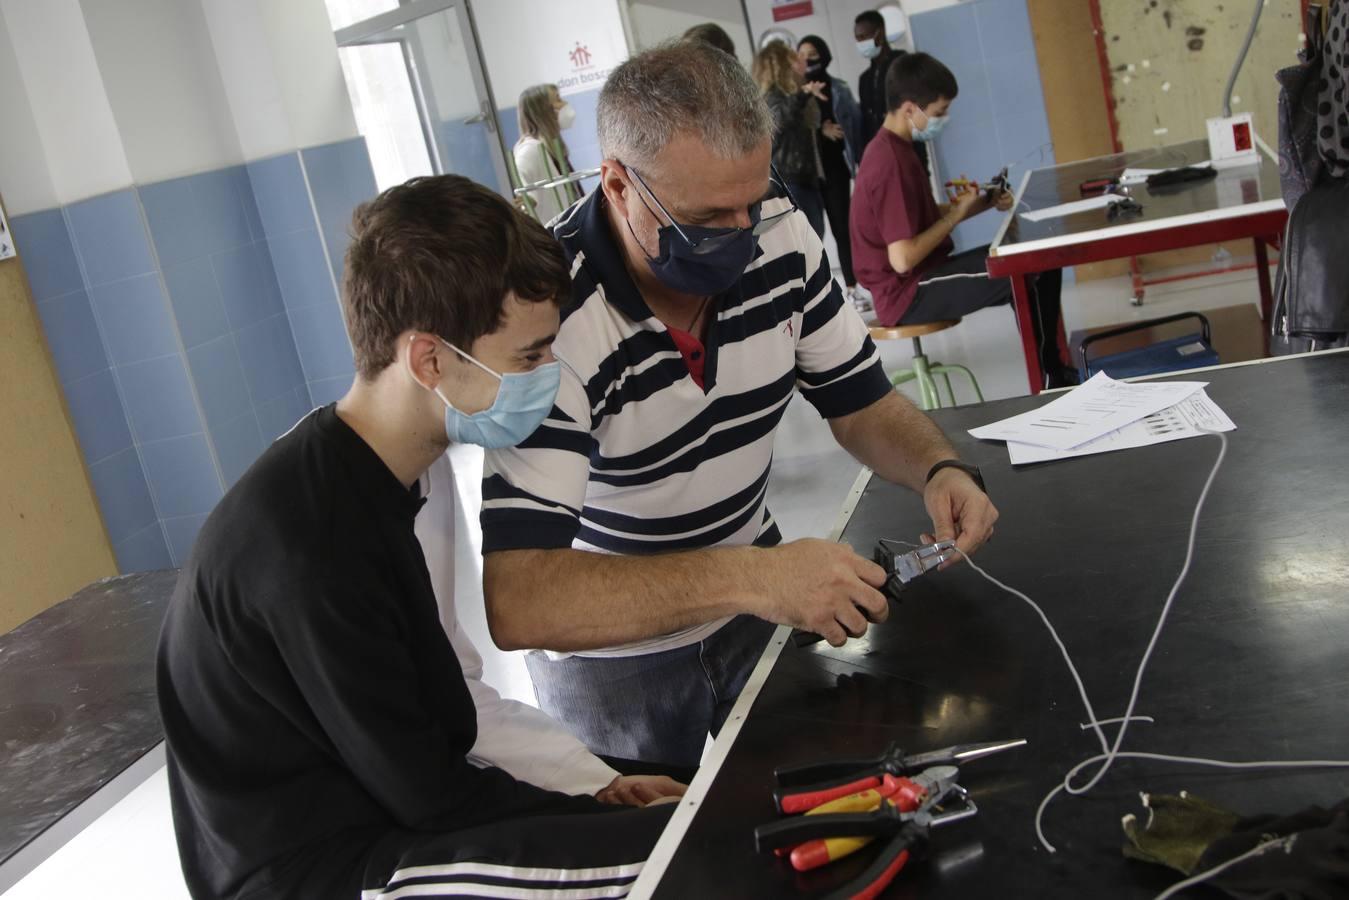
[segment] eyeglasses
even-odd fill
[[[765,195],[749,207],[749,214],[753,224],[748,229],[736,227],[712,228],[697,226],[681,226],[651,190],[637,170],[624,164],[625,168],[655,204],[657,208],[695,255],[709,254],[730,245],[744,232],[749,231],[758,238],[786,220],[798,207],[788,188],[774,166],[770,166],[770,186]],[[766,217],[760,217],[763,203],[776,199],[786,199],[789,207]],[[686,233],[685,227],[698,227],[704,232],[703,236],[695,238]]]

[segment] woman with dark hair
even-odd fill
[[[776,130],[772,152],[773,164],[785,182],[798,207],[805,213],[813,229],[822,237],[824,232],[824,208],[820,189],[824,174],[815,135],[820,126],[821,115],[816,100],[824,98],[822,82],[805,80],[805,66],[788,45],[774,40],[758,52],[754,58],[752,74],[773,114]]]
[[[807,35],[799,41],[797,51],[808,81],[822,83],[821,96],[816,97],[821,123],[815,137],[823,171],[822,199],[829,226],[837,245],[838,261],[849,295],[856,299],[858,292],[853,270],[849,228],[851,185],[861,153],[861,111],[846,82],[827,73],[833,57],[825,40],[815,35]]]
[[[575,109],[561,98],[555,84],[540,84],[525,89],[520,96],[517,110],[520,136],[512,151],[521,186],[562,177],[573,173],[566,145],[560,132],[572,126],[575,118]],[[553,188],[533,191],[523,195],[524,206],[541,223],[548,223],[584,194],[579,184],[573,182]]]

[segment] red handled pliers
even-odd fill
[[[886,776],[897,778],[937,766],[953,766],[1025,745],[1024,738],[996,742],[961,744],[914,755],[908,755],[893,743],[879,757],[856,759],[842,759],[802,765],[779,767],[774,772],[780,787],[774,793],[775,805],[781,813],[801,813],[842,797],[883,787]]]
[[[876,838],[889,838],[884,847],[863,873],[828,896],[826,900],[869,900],[882,892],[927,839],[931,827],[976,815],[978,809],[955,780],[959,770],[951,765],[929,769],[908,782],[921,790],[899,792],[880,799],[878,808],[868,812],[826,812],[824,806],[804,815],[760,826],[755,831],[756,847],[760,852],[790,848],[791,864],[799,871],[812,869],[858,850]],[[827,806],[850,804],[855,798],[846,796]]]

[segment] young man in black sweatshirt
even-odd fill
[[[885,19],[879,11],[871,9],[857,15],[854,24],[854,36],[859,54],[868,61],[868,67],[861,75],[859,81],[859,104],[862,112],[861,133],[861,145],[857,151],[858,163],[870,142],[882,128],[888,111],[886,88],[886,76],[892,63],[905,55],[907,51],[894,49],[888,42]],[[915,148],[925,174],[930,171],[927,148],[921,144]]]
[[[673,808],[623,809],[538,788],[466,759],[476,737],[475,707],[444,631],[413,522],[421,503],[417,479],[452,441],[505,447],[525,439],[552,407],[559,376],[550,348],[570,286],[564,255],[548,234],[487,189],[457,176],[439,176],[392,188],[357,211],[345,267],[342,303],[359,374],[345,398],[306,417],[268,449],[217,505],[180,577],[161,636],[157,677],[175,827],[184,875],[193,898],[350,898],[470,895],[526,897],[625,896]]]

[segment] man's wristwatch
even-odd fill
[[[954,459],[948,459],[937,462],[929,471],[926,477],[926,482],[930,482],[939,471],[946,468],[955,468],[969,475],[980,490],[987,494],[987,489],[980,471],[977,466]]]

